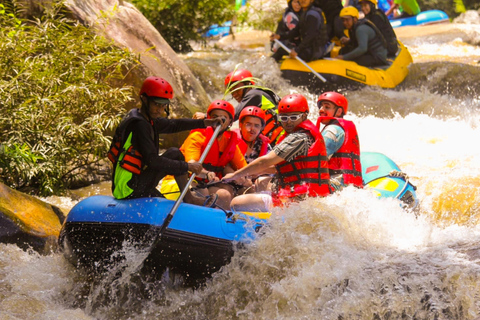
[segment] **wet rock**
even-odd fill
[[[454,23],[473,24],[480,24],[480,15],[478,11],[472,10],[468,10],[453,20]]]
[[[50,248],[52,244],[56,243],[63,222],[65,217],[62,211],[58,208],[42,201],[36,198],[12,189],[0,183],[0,242],[15,244],[24,249],[31,248],[38,251],[43,251]]]

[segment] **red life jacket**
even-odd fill
[[[212,146],[203,163],[203,167],[207,170],[213,172],[221,179],[223,176],[223,171],[226,165],[233,160],[237,144],[238,144],[237,134],[231,131],[226,131],[222,134],[229,141],[224,151],[220,153],[218,141],[216,138]],[[201,148],[201,152],[202,154],[213,135],[214,131],[212,127],[208,127],[205,129],[195,129],[190,132],[200,132],[205,136],[205,140]],[[205,180],[198,177],[195,179],[199,181],[205,182]]]
[[[340,118],[328,117],[319,117],[317,121],[317,127],[319,127],[322,120],[326,119],[335,120],[328,124],[332,124],[339,125],[345,132],[345,137],[343,145],[332,156],[329,161],[329,169],[331,175],[342,174],[344,183],[346,185],[352,184],[357,187],[362,188],[364,187],[362,176],[362,172],[360,158],[360,147],[358,135],[354,122]],[[327,124],[322,131],[328,126]]]
[[[243,138],[241,134],[241,130],[239,129],[235,129],[231,131],[237,134],[238,147],[239,145],[240,150],[245,157],[246,151],[247,153],[248,146]],[[262,145],[259,156],[263,156],[263,155],[267,154],[268,146],[269,142],[270,144],[270,139],[261,133],[257,136],[257,139],[259,139],[262,141]]]
[[[290,162],[284,161],[276,165],[279,176],[278,182],[279,186],[278,193],[273,196],[287,200],[293,197],[306,194],[313,197],[320,196],[326,196],[332,193],[329,184],[330,177],[328,167],[328,163],[324,141],[322,136],[315,125],[309,120],[304,120],[295,130],[303,129],[308,131],[315,141],[310,147],[307,156],[299,156]],[[288,134],[285,134],[278,140],[279,145]]]
[[[137,175],[141,173],[142,167],[142,156],[136,149],[135,151],[132,144],[126,145],[125,130],[130,123],[134,121],[148,121],[140,114],[138,109],[132,109],[125,117],[117,129],[114,136],[109,150],[107,154],[108,158],[112,163],[115,170],[119,158],[120,158],[123,152],[124,156],[120,161],[119,165],[128,171]]]

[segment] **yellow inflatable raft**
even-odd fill
[[[378,86],[384,88],[394,88],[404,80],[409,72],[408,67],[413,61],[408,49],[399,41],[399,50],[395,58],[389,60],[390,64],[385,66],[370,68],[361,66],[351,61],[347,61],[328,58],[309,62],[308,65],[327,80],[325,83],[316,76],[304,65],[296,59],[285,59],[280,67],[283,77],[291,82],[294,86],[305,86],[314,91],[318,91],[359,88],[366,85],[371,86]]]

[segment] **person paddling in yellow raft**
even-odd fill
[[[234,108],[229,102],[222,100],[215,100],[209,106],[207,112],[207,119],[223,119],[222,129],[216,139],[205,159],[203,163],[203,169],[196,175],[196,190],[206,196],[211,195],[217,200],[211,202],[211,207],[215,204],[222,208],[229,208],[231,200],[236,194],[236,188],[230,184],[219,183],[208,186],[207,183],[218,182],[227,173],[240,169],[247,165],[244,157],[238,145],[239,143],[236,133],[228,130],[232,123],[235,114]],[[198,161],[214,132],[212,128],[192,130],[180,149],[188,163]],[[240,184],[246,183],[247,187],[252,184],[240,180]]]
[[[311,121],[307,119],[309,108],[306,98],[299,94],[290,94],[281,99],[278,108],[279,112],[278,117],[286,133],[280,138],[278,143],[271,152],[264,156],[258,158],[243,168],[227,175],[221,180],[226,182],[237,181],[243,178],[262,173],[268,168],[274,166],[277,170],[277,182],[275,187],[271,192],[241,195],[232,200],[231,207],[238,211],[254,211],[261,212],[270,211],[272,207],[283,206],[303,199],[307,196],[317,197],[330,195],[332,190],[329,184],[328,162],[323,138],[318,129]]]

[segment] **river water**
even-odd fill
[[[430,32],[420,37],[414,27],[402,33],[405,44],[409,47],[415,62],[406,81],[396,90],[369,88],[345,92],[350,102],[349,118],[357,123],[362,151],[382,152],[394,160],[416,186],[421,208],[417,215],[402,210],[394,200],[378,200],[367,190],[347,189],[326,199],[310,199],[276,214],[267,232],[252,245],[236,253],[231,263],[198,290],[186,289],[170,278],[160,282],[139,284],[134,274],[125,272],[122,277],[91,284],[86,276],[69,265],[60,253],[42,254],[23,251],[16,246],[0,244],[0,319],[476,319],[480,314],[480,97],[477,87],[480,80],[480,48],[469,44],[462,34]],[[283,81],[274,63],[266,58],[264,48],[248,50],[205,50],[182,57],[202,81],[211,98],[221,98],[224,75],[240,63],[282,96],[293,91],[307,95],[314,113],[316,97]],[[108,194],[109,184],[105,183],[80,190],[79,197],[100,193]],[[53,197],[46,200],[68,211],[77,201],[69,198]],[[144,259],[132,253],[133,262]],[[275,218],[281,214],[288,219]]]

